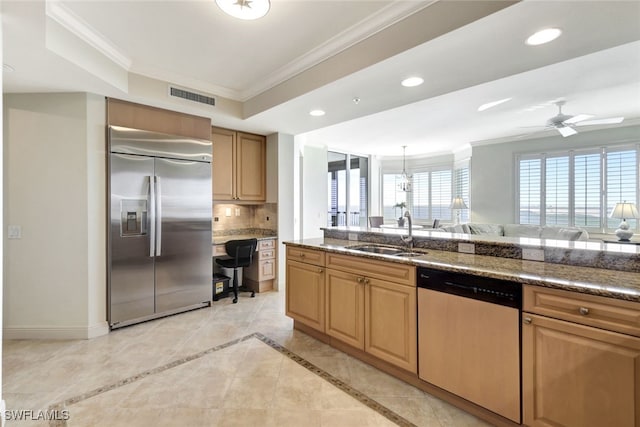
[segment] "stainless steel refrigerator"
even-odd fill
[[[212,304],[212,235],[211,230],[212,208],[211,175],[212,143],[207,140],[199,140],[120,127],[110,126],[109,131],[109,190],[110,198],[108,244],[108,320],[112,329]]]

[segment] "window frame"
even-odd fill
[[[517,153],[515,157],[515,213],[517,222],[521,224],[521,162],[528,160],[540,160],[540,192],[539,199],[540,213],[538,225],[543,226],[547,225],[554,226],[553,224],[547,224],[547,206],[546,202],[547,190],[546,180],[547,180],[546,160],[552,158],[565,157],[569,158],[568,171],[568,183],[569,187],[568,196],[568,223],[567,227],[579,227],[593,233],[613,233],[616,227],[610,227],[608,222],[609,218],[608,195],[607,185],[608,181],[608,175],[607,154],[624,151],[635,151],[635,203],[638,204],[640,200],[640,143],[636,143],[607,146],[578,148],[569,150],[558,150],[539,153]],[[599,180],[599,213],[600,226],[592,227],[580,225],[575,225],[576,212],[575,207],[576,188],[575,161],[576,156],[588,155],[591,154],[598,154],[600,175]],[[640,231],[640,219],[633,228],[636,231]]]

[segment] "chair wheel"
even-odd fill
[[[254,298],[255,296],[255,291],[252,291],[251,297]]]
[[[234,304],[238,302],[238,298],[234,298],[233,301]]]

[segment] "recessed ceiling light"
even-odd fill
[[[484,104],[479,107],[478,107],[477,111],[479,112],[484,111],[491,108],[506,102],[510,101],[512,98],[506,98],[504,99],[503,99],[487,103]]]
[[[407,87],[413,87],[421,85],[424,81],[422,78],[418,77],[410,77],[405,79],[401,81],[402,86]]]
[[[316,109],[309,112],[310,115],[313,116],[317,117],[325,115],[325,111],[318,109]]]
[[[562,32],[559,28],[548,28],[537,32],[532,35],[526,40],[526,44],[534,46],[544,44],[554,40],[560,36]]]

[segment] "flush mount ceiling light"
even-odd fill
[[[487,103],[484,104],[479,107],[478,107],[477,111],[479,112],[484,111],[491,108],[506,102],[510,101],[512,98],[506,98],[504,99],[503,99]]]
[[[526,43],[528,45],[535,46],[543,44],[550,42],[554,40],[560,36],[562,32],[559,28],[548,28],[539,31],[527,38]]]
[[[405,87],[413,87],[421,85],[424,81],[422,78],[418,77],[410,77],[403,80],[402,79],[401,85]]]
[[[325,111],[318,109],[316,109],[309,112],[310,115],[316,117],[324,116],[325,115]]]
[[[216,4],[226,13],[236,18],[247,20],[254,20],[262,17],[266,15],[270,8],[270,0],[216,0]]]

